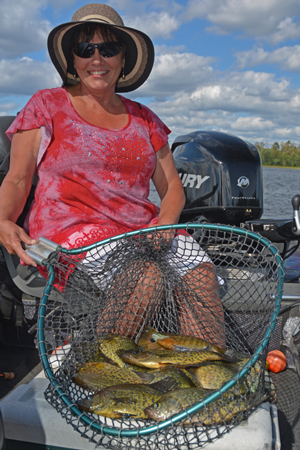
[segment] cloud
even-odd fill
[[[19,108],[19,105],[17,103],[13,102],[6,103],[2,102],[0,102],[0,116],[14,115],[13,111],[14,111]]]
[[[0,31],[0,57],[8,57],[10,58],[19,57],[27,53],[41,50],[46,48],[47,37],[51,27],[49,20],[41,19],[40,13],[47,5],[47,0],[19,0],[15,3],[10,0],[1,0]]]
[[[279,65],[284,69],[288,71],[295,72],[300,72],[300,45],[296,45],[294,46],[287,46],[279,48],[271,52],[266,51],[262,48],[253,48],[252,50],[240,52],[236,52],[234,55],[237,59],[238,68],[243,69],[247,67],[252,67],[257,66],[261,64],[275,64]]]
[[[39,62],[27,57],[23,57],[23,58],[11,61],[8,61],[4,59],[0,60],[0,94],[2,97],[14,95],[33,95],[37,90],[45,88],[56,87],[60,85],[61,83],[60,79],[53,65],[49,62]]]
[[[264,117],[271,117],[278,114],[278,109],[274,109],[274,103],[278,106],[287,105],[292,101],[294,93],[289,88],[289,84],[287,80],[274,81],[274,75],[262,72],[247,71],[242,73],[237,72],[233,72],[220,78],[213,84],[202,87],[201,85],[191,96],[191,100],[197,103],[198,108],[204,110],[219,110],[228,112],[257,114],[264,115]],[[300,105],[295,101],[295,108],[300,113]]]
[[[158,76],[160,72],[158,67],[154,78],[150,77],[148,88],[148,96],[153,95],[154,99],[148,106],[157,113],[172,131],[171,142],[176,136],[198,130],[205,129],[217,130],[231,133],[253,142],[264,139],[271,142],[283,140],[288,137],[288,130],[292,139],[300,140],[300,134],[296,131],[300,109],[300,89],[293,90],[286,79],[277,80],[274,74],[253,71],[224,73],[214,73],[211,67],[207,63],[202,67],[207,70],[198,71],[201,77],[201,81],[191,76],[187,77],[186,72],[178,70],[179,80],[175,76],[176,91],[173,86],[166,87],[168,77]],[[157,66],[165,65],[172,74],[175,69],[177,61],[176,57],[172,59],[172,55],[163,55],[164,57]],[[136,92],[140,92],[142,97],[147,97],[147,90],[140,89]],[[161,96],[157,102],[154,96],[161,92]],[[181,54],[181,58],[184,62],[186,54]],[[170,95],[163,98],[163,91]],[[185,74],[187,82],[181,82]]]
[[[163,100],[171,96],[176,98],[177,93],[192,92],[200,85],[210,80],[213,75],[213,69],[210,65],[214,62],[214,58],[201,56],[191,53],[183,52],[178,49],[168,49],[165,47],[156,47],[156,57],[154,67],[150,77],[147,81],[134,95],[159,98]]]
[[[242,33],[243,35],[271,40],[274,44],[300,35],[300,29],[299,24],[293,21],[294,16],[300,13],[300,6],[298,0],[261,0],[189,0],[186,10],[183,14],[182,18],[188,21],[198,18],[204,19],[211,23],[207,30],[216,34],[230,34],[236,32]]]
[[[138,15],[131,16],[124,19],[126,26],[142,30],[143,32],[147,34],[153,39],[160,37],[167,39],[171,38],[173,32],[177,31],[180,25],[179,20],[168,12],[164,11],[160,12],[153,12],[148,12]]]
[[[265,120],[264,118],[257,116],[252,116],[248,117],[238,117],[236,121],[232,123],[231,128],[231,129],[235,129],[239,131],[239,132],[243,131],[250,132],[254,131],[257,133],[261,131],[263,131],[267,129],[269,130],[273,130],[274,124],[275,123],[271,120]]]
[[[268,41],[274,45],[276,45],[289,39],[298,39],[300,35],[300,29],[299,22],[295,23],[292,18],[288,17],[286,17],[278,24],[275,31],[269,35],[266,39]]]
[[[296,129],[300,112],[300,89],[293,89],[288,80],[284,78],[277,79],[275,74],[261,71],[247,70],[243,72],[237,71],[230,71],[221,72],[214,69],[215,60],[211,57],[203,57],[186,51],[181,47],[169,48],[162,46],[157,48],[157,56],[153,71],[147,81],[136,91],[130,94],[130,98],[135,98],[139,101],[144,102],[157,113],[172,131],[171,141],[178,135],[187,133],[202,129],[212,129],[231,133],[253,142],[264,139],[271,142],[284,140],[291,129],[291,138],[300,141],[300,135]],[[267,52],[261,51],[260,59],[264,58]]]
[[[69,8],[74,6],[73,5],[76,3],[76,0],[64,0],[63,2],[60,0],[48,0],[47,3],[57,10],[60,10],[67,7]],[[74,12],[75,14],[75,10],[74,8]],[[72,13],[71,15],[73,15]],[[71,17],[70,18],[71,20]]]

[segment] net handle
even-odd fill
[[[175,224],[146,228],[112,237],[101,241],[91,245],[69,250],[64,248],[60,249],[63,253],[71,255],[76,255],[93,249],[97,246],[122,239],[131,236],[143,235],[153,231],[160,231],[172,229],[183,229],[188,230],[188,228],[227,232],[251,238],[269,249],[274,256],[278,264],[279,280],[277,288],[277,294],[275,298],[275,308],[272,315],[271,320],[262,342],[254,354],[243,367],[237,376],[230,380],[219,390],[211,394],[202,401],[182,412],[177,414],[173,417],[158,424],[141,428],[137,430],[120,430],[116,428],[105,426],[101,426],[90,419],[87,415],[77,408],[60,387],[49,364],[44,341],[44,321],[47,302],[54,282],[55,274],[53,266],[50,263],[46,264],[49,274],[47,284],[42,298],[39,312],[38,329],[38,345],[44,370],[51,383],[60,399],[83,424],[88,426],[94,431],[116,437],[122,437],[131,438],[156,433],[178,422],[199,411],[212,402],[218,399],[238,382],[255,364],[263,351],[265,350],[275,326],[280,309],[282,296],[284,273],[282,263],[282,259],[277,250],[270,241],[256,233],[241,228],[215,224]]]

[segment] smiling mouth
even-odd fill
[[[104,71],[89,71],[88,73],[92,75],[104,75],[108,73],[110,71],[106,70]]]

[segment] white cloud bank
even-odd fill
[[[0,57],[7,57],[9,58],[20,57],[26,53],[45,49],[45,45],[48,34],[51,28],[51,23],[47,20],[41,19],[40,15],[40,11],[47,6],[47,0],[19,0],[15,2],[10,0],[1,0],[0,29]]]
[[[22,57],[22,58],[10,61],[4,59],[0,60],[0,96],[4,97],[10,95],[26,95],[24,96],[32,95],[39,89],[55,87],[61,84],[60,78],[53,66],[49,61],[45,62],[39,62],[27,57]],[[1,112],[1,105],[0,107],[0,114]]]
[[[285,46],[277,49],[273,51],[266,51],[262,48],[254,48],[248,51],[237,52],[233,55],[237,58],[237,64],[239,69],[244,69],[247,67],[253,67],[257,66],[261,64],[275,64],[288,71],[300,73],[300,45],[296,45],[294,46]]]
[[[232,133],[252,141],[267,140],[271,142],[289,139],[300,143],[300,128],[298,124],[300,109],[300,90],[292,88],[287,79],[277,79],[273,73],[251,70],[247,70],[261,64],[276,64],[288,70],[296,72],[300,71],[300,45],[277,48],[270,52],[257,45],[248,51],[238,52],[234,55],[237,61],[237,70],[218,71],[216,57],[198,55],[181,48],[162,46],[156,48],[156,58],[153,72],[145,84],[135,92],[128,94],[130,98],[148,99],[153,109],[173,131],[171,139],[177,135],[201,129],[214,129]],[[185,7],[169,0],[137,2],[130,0],[113,0],[109,3],[117,9],[128,10],[128,15],[122,16],[126,25],[142,29],[154,39],[160,37],[170,42],[170,38],[179,30],[183,21],[188,22],[198,18],[207,20],[210,32],[222,34],[238,33],[258,40],[262,39],[275,45],[288,39],[296,39],[300,34],[300,28],[295,16],[300,13],[300,0],[204,0],[189,0]],[[58,0],[19,0],[14,3],[8,0],[1,0],[0,29],[0,116],[22,106],[22,99],[26,99],[39,89],[58,86],[62,81],[47,56],[43,62],[23,55],[41,50],[46,52],[46,39],[49,31],[54,25],[41,17],[42,11],[50,5],[59,6]],[[75,5],[75,0],[66,0],[63,7]],[[19,98],[21,103],[16,106],[13,96]],[[150,7],[157,10],[145,11]]]
[[[207,28],[208,31],[217,34],[228,34],[236,32],[240,32],[244,35],[265,39],[275,44],[282,42],[287,39],[300,37],[300,27],[299,23],[294,22],[293,17],[300,13],[300,5],[298,0],[199,0],[189,0],[186,10],[182,16],[187,22],[196,18],[205,19],[211,23]]]

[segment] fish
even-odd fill
[[[114,363],[118,366],[122,368],[126,367],[126,365],[120,357],[120,354],[129,351],[137,351],[138,347],[136,343],[131,339],[127,336],[117,335],[111,333],[99,344],[99,349],[105,356],[109,361]]]
[[[212,360],[227,360],[226,357],[210,351],[189,351],[183,352],[179,351],[159,350],[154,351],[144,352],[131,352],[125,353],[120,357],[127,363],[134,364],[136,365],[153,369],[157,369],[171,365],[178,367],[198,366],[205,361]]]
[[[225,403],[223,399],[218,399],[207,406],[207,408],[204,408],[184,422],[183,425],[187,426],[194,425],[201,426],[205,425],[206,426],[219,425],[231,422],[239,413],[243,413],[251,409],[253,406],[245,400],[239,399],[239,401],[235,400],[230,401]]]
[[[255,392],[258,387],[260,378],[261,370],[261,364],[257,361],[251,369],[247,373],[237,384],[232,390],[236,393],[246,394],[248,391]],[[235,363],[220,362],[218,361],[214,362],[214,366],[221,366],[231,370],[235,371],[235,375],[242,370],[246,363],[250,360],[251,357],[252,356],[240,353],[237,353],[237,357],[240,358],[240,361]]]
[[[98,348],[94,354],[91,357],[91,358],[87,361],[91,363],[96,362],[107,362],[109,361],[104,355],[99,348]]]
[[[239,414],[251,409],[267,399],[267,396],[259,396],[250,403],[242,397],[228,401],[226,398],[219,398],[189,417],[189,418],[182,423],[186,426],[195,425],[209,426],[227,423],[231,421]],[[184,389],[178,389],[165,394],[151,405],[146,407],[144,412],[149,417],[159,422],[164,421],[198,403],[208,396],[212,391],[196,388]]]
[[[188,370],[193,377],[195,381],[196,385],[204,389],[213,389],[211,390],[219,389],[228,381],[233,378],[236,373],[236,370],[230,367],[229,368],[230,364],[225,365],[219,364],[214,364],[214,362],[209,363],[196,368],[189,368]]]
[[[169,392],[163,395],[151,405],[147,406],[144,411],[147,416],[157,421],[163,421],[199,402],[208,396],[212,391],[207,390],[194,387],[196,388],[180,388]]]
[[[85,389],[95,391],[99,391],[110,386],[124,383],[128,384],[135,383],[133,384],[145,383],[138,374],[126,368],[121,368],[105,362],[98,363],[87,363],[80,367],[72,378],[73,382]]]
[[[174,382],[173,389],[188,387],[194,387],[196,386],[191,375],[185,370],[180,369],[175,367],[165,367],[165,368],[154,370],[144,373],[140,375],[144,382],[150,385],[166,379],[171,378]]]
[[[147,327],[143,332],[140,337],[140,338],[137,343],[138,347],[143,351],[160,350],[161,346],[155,342],[151,335],[157,331],[151,327]]]
[[[116,419],[125,418],[132,418],[149,419],[149,417],[144,411],[146,407],[158,401],[162,394],[161,392],[147,385],[133,384],[124,384],[108,387],[97,393],[83,399],[80,399],[77,403],[78,407],[84,411],[94,413],[103,416]]]
[[[215,345],[203,339],[191,336],[183,335],[173,335],[168,333],[164,333],[152,332],[152,339],[165,349],[176,351],[209,351],[214,352],[229,359],[233,359],[236,360],[235,354],[236,354],[235,350],[231,349],[222,348]]]

